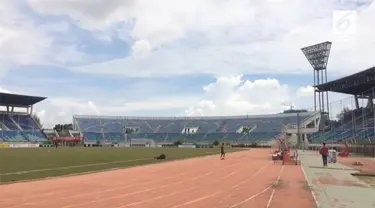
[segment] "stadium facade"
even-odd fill
[[[299,112],[297,113],[287,113],[268,115],[223,116],[219,117],[138,117],[94,116],[73,116],[73,123],[75,128],[83,134],[86,143],[91,143],[99,141],[123,143],[132,140],[151,140],[157,143],[170,143],[178,140],[182,142],[191,143],[211,143],[216,140],[221,142],[256,143],[268,142],[273,139],[284,135],[285,126],[294,126],[298,124],[306,126],[316,121],[316,117],[320,118],[320,113],[314,112]]]

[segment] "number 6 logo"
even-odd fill
[[[355,33],[356,29],[356,12],[354,11],[348,10],[350,11],[344,10],[335,10],[333,14],[333,29],[335,34],[343,35],[344,34],[351,34]]]

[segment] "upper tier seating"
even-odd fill
[[[336,122],[332,122],[331,125],[327,126],[324,131],[321,131],[313,134],[311,138],[311,143],[320,143],[324,142],[329,143],[335,143],[343,141],[350,141],[355,139],[357,141],[372,139],[375,135],[375,129],[374,116],[372,111],[365,108],[360,109],[346,112],[340,119],[340,120]]]
[[[74,117],[74,121],[79,131],[81,131],[86,141],[108,140],[114,142],[125,142],[125,130],[128,128],[134,128],[138,131],[128,135],[128,139],[137,138],[143,138],[152,139],[159,142],[180,140],[187,141],[212,141],[216,140],[225,141],[235,141],[240,140],[244,141],[267,140],[271,139],[280,134],[285,126],[289,124],[296,124],[298,120],[302,121],[312,115],[314,112],[308,112],[304,113],[299,113],[299,119],[295,113],[258,116],[222,117],[211,118],[207,117],[193,118],[186,117],[166,118],[138,118],[116,117],[102,117],[78,116]],[[185,128],[200,128],[194,134],[186,135],[180,133]],[[254,129],[248,134],[237,133],[242,126],[246,126]]]

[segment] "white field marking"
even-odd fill
[[[185,189],[181,191],[178,191],[163,195],[149,199],[136,202],[124,205],[117,207],[112,207],[115,208],[123,208],[127,207],[141,204],[157,200],[159,200],[159,199],[171,196],[181,193],[186,192],[199,188],[197,185],[196,187],[188,188],[190,189]]]
[[[265,168],[270,165],[266,165],[262,167],[249,178],[231,187],[235,190],[230,191],[227,196],[226,196],[222,199],[221,199],[219,203],[221,204],[221,203],[227,199],[232,196],[234,191],[238,190],[238,188],[236,188],[243,184],[247,182],[253,178],[257,175]]]
[[[250,177],[247,179],[243,181],[242,181],[239,183],[233,186],[232,187],[232,188],[236,188],[243,184],[247,182],[257,175],[262,171],[268,166],[270,165],[268,164],[266,165],[261,168]]]
[[[167,185],[162,186],[163,188],[168,187],[173,185],[182,183],[190,180],[194,180],[211,174],[213,172],[208,172],[210,173],[203,174],[197,177],[194,178],[196,179],[189,179],[182,181],[181,181]],[[107,190],[102,190],[100,191],[88,193],[84,193],[68,197],[62,199],[66,199],[78,197],[86,195],[100,193],[107,192]],[[22,204],[9,207],[7,208],[14,208],[23,207],[29,205],[34,205],[39,204],[44,202],[42,201],[37,201],[39,202],[35,203],[26,202]],[[145,190],[140,192],[135,192],[127,194],[125,196],[133,195],[149,191],[151,190]],[[221,168],[224,169],[231,167],[240,163],[241,162],[237,162],[237,163],[232,164],[227,167]],[[108,189],[108,191],[112,191],[117,190],[122,188],[111,188],[113,189]],[[124,196],[124,195],[119,196],[111,197],[108,199],[116,198]],[[176,174],[178,175],[171,176],[168,178],[174,178],[181,174]],[[105,200],[108,198],[104,198],[106,199],[96,200],[93,202]],[[65,207],[77,206],[74,204],[73,205],[69,205]],[[141,185],[139,184],[136,184],[128,186],[133,186]],[[143,182],[146,184],[150,183],[152,182]],[[49,193],[49,195],[53,195],[55,193]],[[191,173],[196,171],[198,170],[193,170],[195,171],[188,172]],[[181,173],[182,175],[185,174],[189,174],[187,173]],[[87,202],[83,204],[91,203],[92,202]],[[178,162],[176,161],[169,161],[172,162]],[[206,156],[209,157],[211,156]]]
[[[269,208],[271,204],[276,190],[275,186],[278,185],[281,177],[281,174],[282,170],[280,170],[280,173],[275,183],[274,184],[272,192],[267,204],[266,208]],[[284,168],[284,166],[281,167]]]
[[[70,166],[66,166],[53,168],[37,169],[30,170],[24,171],[9,172],[5,173],[0,173],[0,176],[11,175],[18,175],[31,173],[36,172],[52,171],[56,170],[60,170],[77,168],[95,166],[106,165],[111,164],[124,163],[140,161],[147,160],[156,160],[153,158],[142,158],[138,159],[131,160],[115,161],[109,162],[95,163],[87,164]],[[193,158],[188,156],[195,156],[193,155],[194,154],[186,156],[189,158],[184,157],[176,160],[172,161],[166,161],[165,163],[169,162],[173,162],[182,161],[186,160],[199,158],[198,156]],[[199,156],[202,158],[214,156],[213,153],[217,153],[214,151],[209,152],[209,151]],[[147,165],[153,165],[151,164],[144,164]],[[87,172],[84,173],[90,173],[91,171]],[[120,166],[119,169],[123,169]],[[153,163],[156,164],[161,164],[159,163]],[[96,172],[101,172],[99,171],[93,171]],[[174,157],[170,157],[168,158],[172,158]],[[52,178],[56,178],[58,177],[54,177]],[[231,153],[236,153],[234,152],[233,152]]]
[[[149,182],[142,182],[137,184],[127,185],[119,187],[108,189],[98,191],[94,192],[84,193],[74,195],[63,198],[59,198],[62,199],[67,199],[79,197],[88,195],[92,194],[103,193],[117,190],[125,188],[134,187],[140,185],[148,184],[153,182],[147,181]],[[42,203],[48,200],[41,200],[36,203],[26,202],[14,206],[10,206],[7,208],[14,208],[23,207],[29,205],[33,205]],[[166,179],[179,177],[179,176],[193,173],[197,171],[199,171],[199,169],[195,169],[195,170],[187,172],[181,173],[179,173],[175,175],[163,178],[162,180]],[[44,194],[37,195],[38,197],[41,196],[46,196],[53,195],[57,193],[64,193],[64,191],[57,191],[55,192],[51,192]],[[163,186],[163,188],[174,185],[175,184],[179,184],[192,179],[188,179],[184,181],[181,181],[168,185]],[[192,180],[194,180],[207,175],[209,175],[213,172],[210,172],[199,176]],[[240,163],[241,162],[237,162],[230,165],[229,167],[231,167]],[[10,199],[6,200],[0,200],[1,201],[7,201],[12,200],[14,199]],[[214,167],[220,167],[220,165],[216,166]],[[31,199],[35,197],[34,195]]]
[[[107,189],[99,191],[83,193],[76,195],[69,196],[61,199],[68,199],[78,197],[80,197],[92,194],[109,192],[111,191],[128,188],[140,185],[143,185],[151,183],[152,182],[148,181],[146,182],[142,182],[135,184],[128,185],[124,185],[114,188]],[[39,194],[35,196],[31,196],[28,198],[32,199],[36,197],[43,197],[52,196],[56,194],[61,194],[67,192],[71,192],[71,190],[61,190],[57,191],[54,191],[46,193]],[[166,177],[161,179],[162,180],[173,178],[189,174],[199,171],[197,169],[189,172],[179,173],[175,175]],[[0,202],[12,201],[14,200],[9,198],[7,199],[0,199]],[[23,206],[29,202],[27,202],[22,205],[11,206],[8,208],[14,208]],[[41,203],[42,203],[47,200],[42,200],[38,202]],[[27,197],[23,197],[22,201],[23,200],[25,201],[25,199],[23,198],[27,198]],[[154,171],[153,173],[158,173],[158,171]],[[85,184],[80,184],[83,185]]]
[[[223,177],[220,179],[224,179],[228,178],[237,173],[240,172],[246,168],[248,167],[241,167],[243,168],[238,169],[240,170],[234,171]]]
[[[283,165],[282,168],[280,170],[279,175],[276,181],[271,185],[254,195],[253,195],[246,199],[229,207],[230,208],[234,208],[247,202],[253,199],[270,189],[277,184],[278,184],[279,180],[281,176],[282,171],[284,167]]]
[[[182,192],[185,192],[193,190],[199,188],[199,186],[198,186],[187,189],[183,190],[184,191],[172,192],[172,193],[160,196],[145,200],[129,204],[118,207],[114,207],[116,208],[120,208],[132,206],[145,203],[167,197],[172,196],[176,194],[178,194]],[[171,184],[158,187],[160,188],[164,188],[169,187],[176,184],[180,184],[184,182],[185,181],[181,181]],[[206,176],[210,175],[214,172],[208,172],[208,173],[201,175],[197,177],[190,179],[193,180]],[[239,163],[236,163],[229,166],[230,167],[231,167]],[[231,172],[234,173],[236,172]],[[229,175],[231,175],[230,173]]]
[[[70,196],[62,198],[60,198],[60,200],[64,200],[79,197],[85,196],[93,194],[99,194],[103,193],[122,189],[131,187],[135,187],[139,185],[143,185],[153,183],[151,182],[141,182],[141,183],[129,185],[124,185],[126,186],[102,190],[93,192],[77,194]],[[191,180],[195,180],[199,178],[204,177],[213,173],[212,171],[207,173],[199,175],[199,176],[194,178],[190,178],[186,180],[179,181],[171,184],[161,186],[156,189],[169,187],[174,185],[183,183]],[[139,191],[122,195],[118,195],[111,197],[98,200],[94,200],[93,202],[89,201],[83,204],[91,203],[108,199],[116,198],[126,196],[133,195],[141,193],[150,191],[155,189],[157,188],[152,188],[154,189],[149,189],[139,192]],[[14,208],[23,207],[29,205],[34,205],[42,203],[48,200],[42,200],[35,203],[25,202],[25,203],[13,206],[9,206],[8,208]],[[166,177],[169,178],[174,178],[178,177],[182,175],[190,174],[194,172],[199,171],[197,169],[195,170],[190,172],[182,173],[172,176]],[[48,193],[48,195],[52,195],[58,193],[62,193],[60,192],[55,192],[53,193]],[[240,163],[235,163],[228,166],[231,167]],[[69,205],[64,207],[65,208],[66,207],[75,206],[77,205]],[[42,196],[47,196],[47,194],[46,194]]]
[[[69,205],[67,205],[60,208],[67,208],[74,207],[97,202],[111,199],[120,198],[126,196],[136,195],[137,194],[147,192],[154,190],[159,190],[157,189],[169,187],[177,184],[181,184],[181,183],[195,180],[199,178],[201,178],[211,174],[212,172],[212,171],[204,174],[202,174],[200,175],[194,179],[188,179],[176,182],[170,184],[144,190],[140,191],[132,192],[124,194],[117,195],[111,196],[113,197],[99,198],[94,200],[86,201],[86,202]],[[230,167],[235,165],[239,163],[234,163],[236,164],[231,164],[229,167]],[[227,169],[228,167],[225,167],[220,169]],[[102,193],[98,191],[97,193]],[[75,196],[77,196],[76,194]],[[23,204],[22,206],[24,206]],[[12,208],[14,208],[13,206]]]
[[[155,160],[152,158],[142,158],[140,159],[129,160],[119,161],[105,162],[99,163],[85,164],[81,165],[67,166],[52,168],[38,169],[23,171],[12,172],[4,173],[0,174],[1,176],[10,175],[18,175],[31,173],[38,172],[50,171],[59,170],[71,169],[76,168],[87,167],[105,165],[111,164],[124,163],[133,162],[147,160]]]
[[[125,194],[118,195],[111,197],[105,198],[106,200],[116,198],[127,196],[135,195],[140,193],[144,193],[152,190],[154,189],[147,189],[139,191],[138,191]],[[96,202],[101,201],[104,199],[100,199],[96,200],[93,200],[82,203],[79,203],[71,205],[67,205],[62,207],[63,208],[73,207],[85,204],[93,203]]]
[[[182,191],[174,192],[164,195],[160,196],[145,200],[137,202],[136,202],[129,204],[117,207],[113,207],[116,208],[123,208],[127,207],[141,204],[156,200],[167,197],[172,196],[178,194],[182,192],[186,192],[199,188],[199,186],[195,186],[197,187],[191,187],[193,188],[186,189]],[[214,172],[209,172],[200,176],[201,177],[206,176],[207,176],[213,173]],[[226,178],[238,172],[233,172],[224,177],[225,178]],[[172,185],[165,185],[158,188],[163,188],[171,186]],[[237,164],[239,163],[236,163],[229,166],[230,167]],[[183,182],[181,181],[179,182],[173,184],[178,184]],[[194,179],[198,178],[200,177],[195,177]],[[244,169],[245,168],[241,168],[240,170]]]
[[[227,175],[221,178],[224,179],[230,177],[232,175],[236,174],[237,172],[238,171],[234,171],[232,172]]]
[[[143,190],[129,193],[126,194],[122,194],[121,197],[126,196],[134,195],[137,194],[147,192],[153,189],[145,189],[147,190]],[[74,207],[74,206],[86,204],[95,202],[100,201],[102,200],[93,200],[91,201],[90,201],[83,203],[76,204],[64,206],[62,208]],[[32,205],[36,205],[39,203],[25,203],[16,207],[20,207]],[[114,198],[118,197],[118,195],[115,197],[105,198],[108,199]]]
[[[220,192],[215,192],[215,193],[204,196],[200,198],[198,198],[194,200],[189,201],[179,205],[174,206],[173,208],[176,208],[181,207],[195,203],[203,200],[218,194],[221,192],[219,191]]]
[[[305,171],[302,164],[300,166],[306,181],[308,185],[313,198],[315,202],[317,208],[321,207],[320,206],[320,205],[316,197],[316,195],[312,188],[312,186],[309,181]]]
[[[191,180],[195,180],[202,177],[207,176],[212,174],[214,172],[208,172],[208,173],[192,178],[191,179]]]
[[[275,189],[273,189],[270,197],[267,204],[266,208],[269,208],[273,199],[274,193],[275,193]]]
[[[135,184],[119,186],[119,187],[102,190],[100,191],[83,193],[76,195],[74,195],[63,198],[61,199],[68,199],[83,196],[89,195],[91,194],[102,193],[123,189],[140,185],[143,185],[151,183],[152,182],[148,181],[146,182],[142,182]],[[60,191],[56,191],[45,193],[39,194],[35,196],[30,196],[30,199],[32,199],[36,197],[45,197],[66,192],[71,192],[71,190],[58,190]],[[199,170],[200,169],[195,169],[195,170],[188,172],[178,173],[174,175],[163,178],[161,180],[169,179],[185,175],[193,173]],[[0,201],[4,202],[5,201],[11,201],[14,199],[0,199]],[[24,205],[17,205],[15,206],[11,206],[11,208],[14,208],[22,206]],[[154,171],[153,173],[158,173],[158,171]],[[39,202],[41,203],[44,201],[42,200]]]
[[[18,183],[23,183],[36,181],[49,180],[63,178],[82,175],[89,174],[104,172],[109,171],[120,170],[125,169],[127,168],[125,167],[117,167],[115,168],[111,168],[99,170],[92,171],[88,171],[70,174],[63,175],[59,176],[40,178],[36,179],[31,179],[8,182],[3,182],[2,184],[1,180],[0,180],[0,185],[4,185]],[[211,153],[216,153],[216,151],[209,152],[209,151],[204,154],[200,156],[194,157],[182,158],[178,158],[174,160],[170,161],[163,162],[163,164],[165,164],[173,162],[179,162],[187,160],[195,159],[199,158],[200,159],[207,158],[215,156],[216,155]],[[137,165],[130,167],[126,167],[128,168],[132,168],[141,166],[158,165],[162,163],[152,163],[150,164],[143,164]],[[22,174],[25,174],[29,173],[29,171],[20,171],[16,172],[14,172],[4,173],[9,175],[16,174],[21,174],[19,172],[23,172]],[[34,172],[43,171],[48,171],[48,169],[39,169],[35,170],[29,170]],[[227,152],[230,153],[236,153],[241,151],[230,151],[232,152]],[[2,174],[0,172],[0,179],[2,179],[1,178]],[[62,167],[66,169],[68,168],[64,167]],[[116,162],[120,162],[118,161],[113,161]]]
[[[80,194],[61,198],[63,200],[68,199],[85,196],[93,194],[101,193],[100,194],[113,191],[119,190],[131,187],[135,187],[137,186],[150,184],[154,181],[145,181],[147,182],[142,182],[135,184],[128,185],[112,188],[98,191],[85,193]],[[173,176],[169,176],[161,179],[162,180],[176,178],[185,175],[190,174],[197,171],[198,170],[193,170],[195,171],[180,173]],[[172,184],[173,185],[175,184],[179,184],[184,182],[186,181],[179,181]],[[164,188],[172,185],[163,185],[165,186],[158,187],[160,188]],[[213,172],[209,172],[199,177],[202,177],[208,174],[210,174]]]

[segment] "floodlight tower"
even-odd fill
[[[316,112],[319,105],[319,111],[323,113],[329,113],[329,109],[328,92],[322,92],[316,89],[315,86],[318,85],[323,84],[327,82],[327,66],[331,47],[332,43],[327,41],[325,42],[306,47],[301,49],[307,59],[313,68],[314,81],[314,109]],[[317,103],[318,100],[318,105]]]

